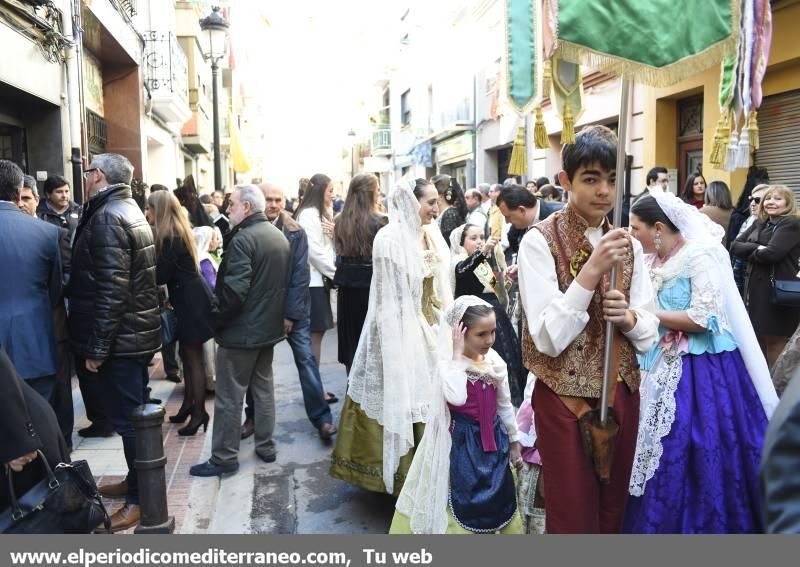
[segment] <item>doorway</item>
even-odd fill
[[[698,173],[702,174],[703,154],[703,95],[698,95],[679,101],[678,112],[678,192],[681,193],[688,177]]]

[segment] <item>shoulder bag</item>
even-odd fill
[[[102,523],[108,532],[110,528],[110,518],[99,494],[92,473],[86,460],[58,464],[53,471],[42,452],[38,450],[38,456],[36,460],[46,473],[44,478],[18,498],[14,490],[13,479],[14,473],[6,464],[6,470],[11,506],[0,513],[0,533],[17,534],[74,533],[90,533]],[[38,466],[35,461],[27,466]]]

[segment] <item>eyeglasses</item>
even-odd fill
[[[99,171],[103,173],[102,169],[98,167],[93,167],[95,168],[91,168],[84,170],[83,171],[83,178],[86,179],[88,178],[88,174],[94,171]]]
[[[760,204],[762,199],[762,197],[755,197],[751,196],[749,199],[751,203]]]

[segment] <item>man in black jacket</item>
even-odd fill
[[[519,251],[519,244],[522,238],[531,226],[545,219],[555,212],[563,208],[563,204],[555,201],[548,201],[538,198],[523,187],[515,185],[502,189],[497,197],[497,206],[505,218],[512,226],[508,233],[509,247],[508,253],[515,254]]]
[[[61,232],[61,253],[64,284],[68,283],[71,260],[71,241],[81,216],[81,207],[71,200],[71,189],[68,181],[61,175],[47,177],[43,185],[44,195],[36,212],[38,218],[59,228]],[[74,422],[71,380],[73,373],[73,357],[69,350],[65,305],[62,297],[54,309],[54,320],[57,345],[57,362],[56,383],[52,402],[69,449],[72,447],[72,433]],[[102,426],[104,419],[108,426],[99,429],[104,435],[111,434],[112,426],[100,408],[87,408],[89,412],[99,420],[96,426]],[[81,429],[81,433],[91,435],[92,428]],[[104,416],[98,419],[97,415]]]
[[[152,230],[131,195],[132,164],[123,156],[115,154],[100,154],[94,158],[85,175],[90,200],[75,232],[70,283],[68,287],[70,344],[76,355],[76,368],[79,378],[95,375],[99,399],[105,408],[116,432],[121,435],[128,471],[127,479],[121,483],[99,487],[101,494],[108,497],[126,497],[126,504],[111,517],[113,531],[125,530],[139,522],[137,477],[134,462],[136,456],[135,433],[130,417],[133,411],[144,402],[148,362],[161,345],[159,305],[156,281],[156,261]]]
[[[288,284],[284,326],[289,344],[292,350],[300,381],[307,416],[323,440],[329,440],[336,432],[329,406],[325,398],[318,365],[313,355],[310,331],[310,300],[308,250],[308,242],[304,229],[285,212],[285,194],[282,188],[272,183],[263,183],[258,186],[264,193],[266,205],[265,212],[267,219],[283,232],[290,244],[291,260],[288,272]],[[242,440],[254,434],[255,418],[251,391],[248,390],[245,412],[246,420],[242,427]]]
[[[212,316],[218,348],[217,359],[217,376],[211,458],[206,462],[192,466],[189,473],[194,476],[218,476],[239,471],[238,455],[241,436],[241,416],[246,389],[251,388],[255,409],[255,452],[264,462],[275,462],[276,450],[272,437],[275,421],[274,386],[272,369],[273,347],[287,336],[284,321],[290,253],[290,245],[282,233],[270,223],[264,213],[265,205],[264,193],[256,186],[249,185],[236,188],[231,195],[229,213],[232,229],[217,276],[215,291],[219,306]]]

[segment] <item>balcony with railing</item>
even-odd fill
[[[153,112],[166,122],[182,124],[188,120],[191,115],[189,100],[188,61],[185,53],[172,32],[149,31],[144,34],[145,42],[145,78],[149,93],[152,98]]]
[[[391,155],[392,151],[391,134],[391,130],[389,125],[382,125],[372,132],[371,139],[371,154],[374,156],[386,156]]]

